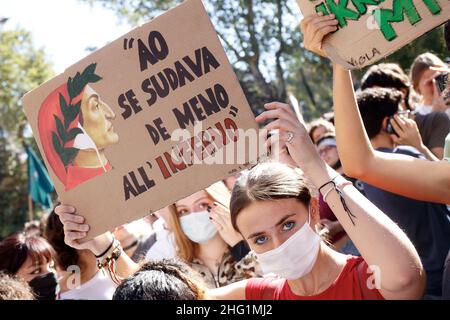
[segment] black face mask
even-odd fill
[[[58,285],[55,273],[50,272],[41,276],[36,277],[29,282],[30,287],[32,288],[36,296],[37,300],[56,300],[56,290]]]

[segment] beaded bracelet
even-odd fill
[[[120,244],[120,242],[115,239],[114,238],[113,244],[115,243],[114,247],[110,253],[109,254],[109,250],[105,256],[107,256],[103,259],[97,259],[97,265],[98,269],[102,270],[107,269],[108,272],[110,277],[115,284],[119,285],[122,281],[123,279],[117,275],[117,261],[121,255],[123,250]]]

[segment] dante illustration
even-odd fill
[[[94,63],[86,67],[82,73],[78,72],[73,78],[69,77],[68,81],[49,94],[41,105],[38,116],[38,129],[45,156],[52,169],[58,178],[65,185],[65,190],[69,190],[86,181],[111,170],[112,166],[107,159],[104,152],[106,148],[119,142],[119,136],[115,131],[111,121],[116,117],[113,110],[102,100],[100,96],[90,85],[103,79],[95,73],[96,64]]]

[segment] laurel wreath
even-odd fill
[[[84,69],[83,73],[77,72],[74,78],[70,77],[67,82],[67,85],[69,97],[69,102],[67,102],[63,95],[59,93],[59,103],[61,112],[63,116],[63,121],[54,113],[54,117],[56,125],[56,132],[52,130],[52,141],[54,148],[65,167],[66,171],[68,166],[73,160],[79,152],[79,149],[72,147],[65,147],[66,143],[73,140],[79,134],[83,131],[78,127],[69,129],[72,122],[76,119],[80,112],[81,104],[81,100],[75,105],[72,100],[80,94],[88,83],[95,83],[102,79],[102,78],[95,73],[96,63],[92,63]]]

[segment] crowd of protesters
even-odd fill
[[[344,299],[450,299],[450,113],[450,83],[439,83],[450,72],[447,63],[428,51],[418,56],[410,67],[409,75],[396,63],[381,63],[370,67],[360,80],[360,85],[355,91],[351,73],[333,63],[333,114],[305,125],[289,105],[276,102],[265,104],[265,111],[255,119],[269,131],[278,133],[269,137],[267,143],[281,142],[278,160],[264,162],[174,203],[147,217],[117,228],[88,241],[83,241],[89,230],[82,213],[71,206],[60,204],[37,225],[28,225],[22,233],[7,237],[0,244],[0,299],[141,300],[254,299],[289,300]],[[305,48],[323,57],[328,57],[322,46],[323,38],[338,27],[334,16],[311,15],[301,23]],[[450,32],[448,22],[445,29],[445,39],[450,50]]]

